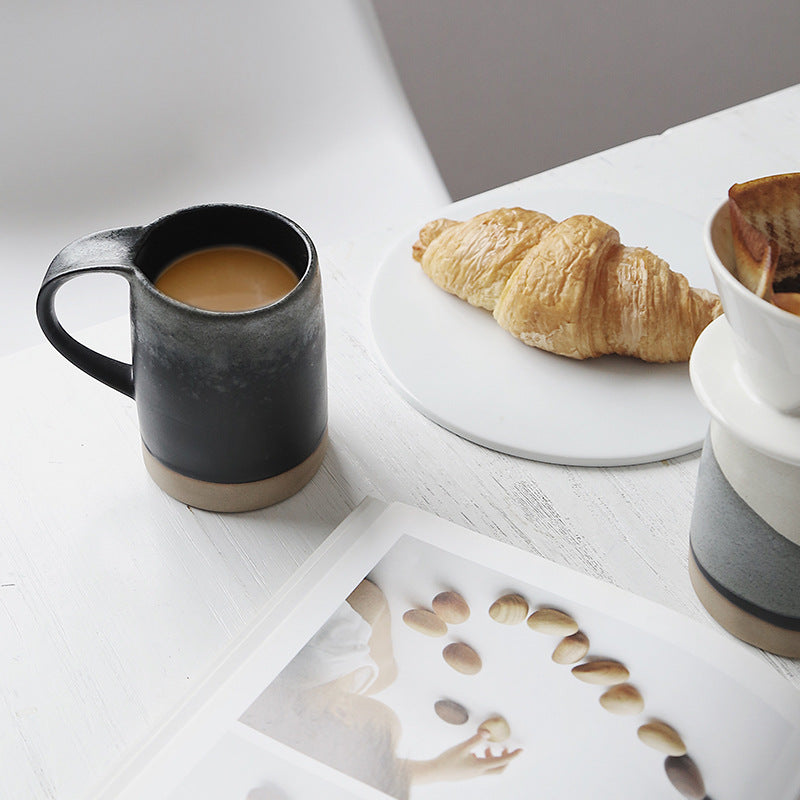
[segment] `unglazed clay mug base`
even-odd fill
[[[150,453],[146,446],[142,443],[143,460],[149,475],[160,488],[177,500],[195,508],[219,512],[243,512],[268,507],[291,497],[306,485],[316,473],[322,462],[327,448],[327,430],[320,443],[313,453],[303,462],[281,474],[262,480],[244,483],[216,483],[198,480],[181,474],[167,467]]]
[[[214,511],[245,511],[272,505],[299,491],[318,470],[327,444],[327,396],[323,307],[317,255],[311,239],[296,223],[272,211],[247,206],[211,205],[184,209],[144,226],[99,232],[79,239],[64,248],[51,263],[37,298],[37,314],[44,333],[57,350],[84,372],[136,400],[145,465],[149,474],[164,491],[188,505]],[[172,262],[196,251],[233,247],[253,249],[277,258],[296,275],[297,285],[271,304],[239,311],[211,311],[176,300],[156,288],[155,281]],[[132,364],[120,362],[86,348],[64,330],[55,314],[55,295],[65,282],[93,270],[123,274],[130,286]]]
[[[707,222],[704,234],[705,250],[726,316],[733,332],[736,350],[738,376],[742,384],[754,395],[777,410],[785,413],[800,414],[800,317],[777,307],[748,290],[737,278],[729,211],[727,201],[716,210]]]

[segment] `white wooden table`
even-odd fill
[[[248,514],[221,516],[189,509],[163,495],[148,479],[141,464],[133,403],[81,374],[44,344],[2,360],[0,505],[0,799],[79,798],[197,682],[214,659],[294,570],[365,495],[408,502],[659,602],[716,627],[696,600],[687,575],[688,532],[699,455],[633,467],[585,468],[556,466],[505,456],[460,439],[432,423],[401,400],[374,362],[366,306],[372,277],[383,252],[416,221],[399,220],[397,230],[365,231],[364,238],[325,248],[321,254],[328,333],[331,446],[319,473],[302,493],[276,507]],[[617,191],[673,204],[702,221],[735,181],[797,169],[800,153],[800,85],[527,179],[535,186]],[[116,353],[127,336],[127,321],[118,320],[87,332],[86,339]],[[776,670],[800,688],[800,663],[764,655]]]

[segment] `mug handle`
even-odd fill
[[[66,246],[55,258],[48,269],[37,297],[36,312],[40,327],[51,344],[69,361],[92,377],[130,397],[134,397],[133,371],[132,365],[101,354],[83,345],[66,332],[55,314],[55,299],[58,289],[68,280],[93,271],[121,274],[131,284],[135,276],[133,264],[134,245],[142,233],[142,227],[132,227],[98,232],[79,239]]]

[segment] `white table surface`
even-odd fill
[[[273,508],[247,514],[222,516],[189,509],[163,495],[143,473],[133,402],[87,378],[44,344],[3,359],[1,405],[3,424],[0,503],[0,799],[79,798],[198,681],[215,658],[319,543],[365,495],[404,501],[652,599],[717,628],[696,599],[687,575],[688,533],[699,454],[635,467],[585,468],[557,466],[504,456],[456,437],[421,416],[400,398],[376,365],[366,316],[371,279],[382,254],[407,228],[394,230],[364,231],[364,236],[321,251],[328,338],[331,446],[320,471],[302,493]],[[701,221],[721,201],[732,183],[798,168],[800,151],[800,85],[524,180],[534,186],[616,191],[675,204]],[[128,323],[117,319],[85,333],[85,339],[115,353],[124,352]],[[763,655],[775,669],[800,688],[800,662]]]

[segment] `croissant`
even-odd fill
[[[483,213],[464,222],[440,218],[423,227],[411,252],[426,274],[440,287],[478,307],[490,310],[500,325],[528,345],[580,360],[613,353],[661,363],[687,360],[699,333],[723,311],[718,297],[707,290],[691,288],[685,276],[671,270],[668,263],[645,248],[622,246],[617,229],[590,215],[577,215],[558,222],[544,214],[519,208],[503,208]]]

